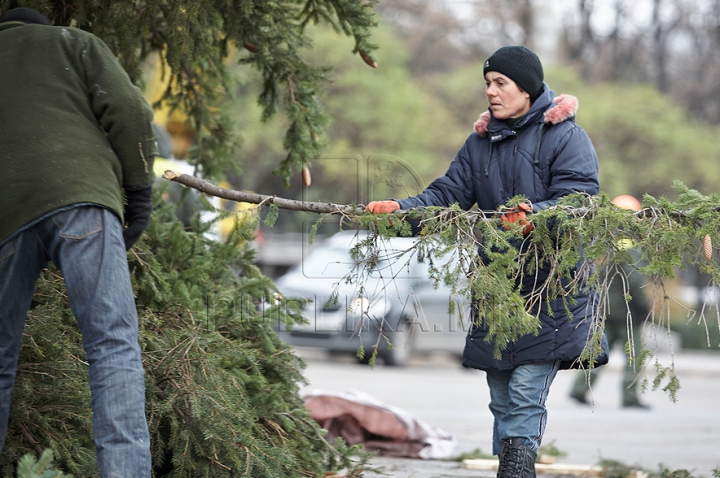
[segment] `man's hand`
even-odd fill
[[[510,230],[510,224],[517,222],[521,225],[524,226],[522,230],[523,234],[526,235],[531,232],[534,228],[533,224],[527,221],[527,213],[532,212],[532,206],[526,203],[520,203],[518,206],[508,209],[506,213],[501,216],[502,221],[507,223],[503,226],[505,230]]]
[[[390,213],[400,209],[400,205],[398,202],[391,200],[384,200],[382,201],[372,201],[366,206],[365,211],[369,211],[375,214]]]
[[[129,186],[125,188],[125,193],[127,200],[124,211],[125,220],[127,227],[123,232],[126,250],[129,250],[137,241],[148,226],[153,208],[152,203],[152,184],[137,186]]]

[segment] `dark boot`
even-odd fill
[[[535,461],[537,454],[524,444],[520,438],[511,438],[503,441],[498,470],[497,478],[536,478],[535,467]]]

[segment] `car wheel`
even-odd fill
[[[362,358],[358,356],[357,351],[354,355],[355,359],[359,364],[368,365],[371,363],[371,359],[376,348],[374,344],[371,346],[362,346],[364,353]],[[380,359],[383,356],[379,353],[377,355]]]
[[[359,364],[368,365],[370,364],[370,359],[371,355],[367,355],[362,358],[355,356],[355,359]]]
[[[382,357],[385,365],[392,366],[406,366],[414,351],[414,343],[412,329],[409,323],[403,322],[403,325],[398,327],[388,338],[392,347],[388,346],[382,353]]]

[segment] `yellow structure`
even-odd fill
[[[154,122],[167,130],[171,137],[171,148],[173,156],[177,158],[187,158],[189,149],[195,141],[195,131],[187,126],[187,115],[182,111],[178,109],[171,110],[169,106],[163,105],[158,108],[154,108]],[[171,78],[167,71],[163,72],[163,67],[161,59],[159,55],[153,55],[148,62],[152,65],[148,80],[146,81],[145,96],[148,101],[151,105],[160,100],[170,85]]]

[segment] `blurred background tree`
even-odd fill
[[[254,98],[262,84],[260,78],[234,70],[239,83],[235,101],[227,109],[245,143],[237,155],[243,171],[229,176],[233,187],[294,198],[342,203],[363,202],[386,197],[405,197],[443,173],[472,128],[472,123],[486,107],[481,63],[497,48],[505,44],[524,44],[538,51],[546,68],[546,80],[556,92],[577,95],[581,103],[577,122],[587,130],[596,145],[601,163],[601,189],[609,195],[628,194],[674,195],[671,185],[675,179],[709,194],[720,178],[717,159],[720,150],[713,138],[720,132],[717,120],[709,112],[718,96],[708,91],[706,68],[712,71],[715,54],[707,55],[709,41],[715,2],[658,0],[642,2],[553,2],[549,0],[433,0],[381,0],[378,5],[380,28],[372,40],[380,47],[376,55],[380,68],[370,70],[342,51],[351,51],[354,45],[318,28],[311,31],[314,48],[307,57],[314,65],[331,64],[330,82],[321,95],[329,121],[326,147],[321,155],[308,160],[314,182],[306,189],[295,172],[288,189],[272,172],[285,153],[277,139],[288,125],[281,116],[262,124]],[[312,217],[282,211],[273,231],[295,231]],[[391,161],[405,173],[391,173],[379,187],[372,161]]]
[[[306,57],[316,65],[326,61],[333,65],[332,79],[322,96],[326,113],[331,120],[327,130],[329,141],[322,154],[308,161],[312,176],[312,187],[304,187],[299,175],[294,176],[288,187],[284,186],[282,177],[273,174],[274,166],[283,155],[282,145],[275,139],[286,126],[286,120],[279,116],[265,123],[257,121],[262,112],[252,99],[259,89],[261,79],[251,73],[242,77],[244,86],[237,87],[240,93],[227,110],[244,138],[243,152],[239,155],[243,172],[229,174],[230,183],[237,188],[286,197],[343,204],[365,203],[370,192],[377,197],[389,195],[404,196],[420,192],[425,179],[442,174],[458,146],[468,136],[469,117],[463,125],[439,97],[430,93],[413,81],[408,66],[408,50],[387,27],[380,27],[373,37],[373,42],[379,46],[376,57],[380,67],[375,71],[346,53],[352,50],[351,39],[341,39],[329,28],[313,29],[313,47]],[[279,220],[273,227],[274,231],[298,230],[299,225],[317,219],[307,214],[281,211]]]

